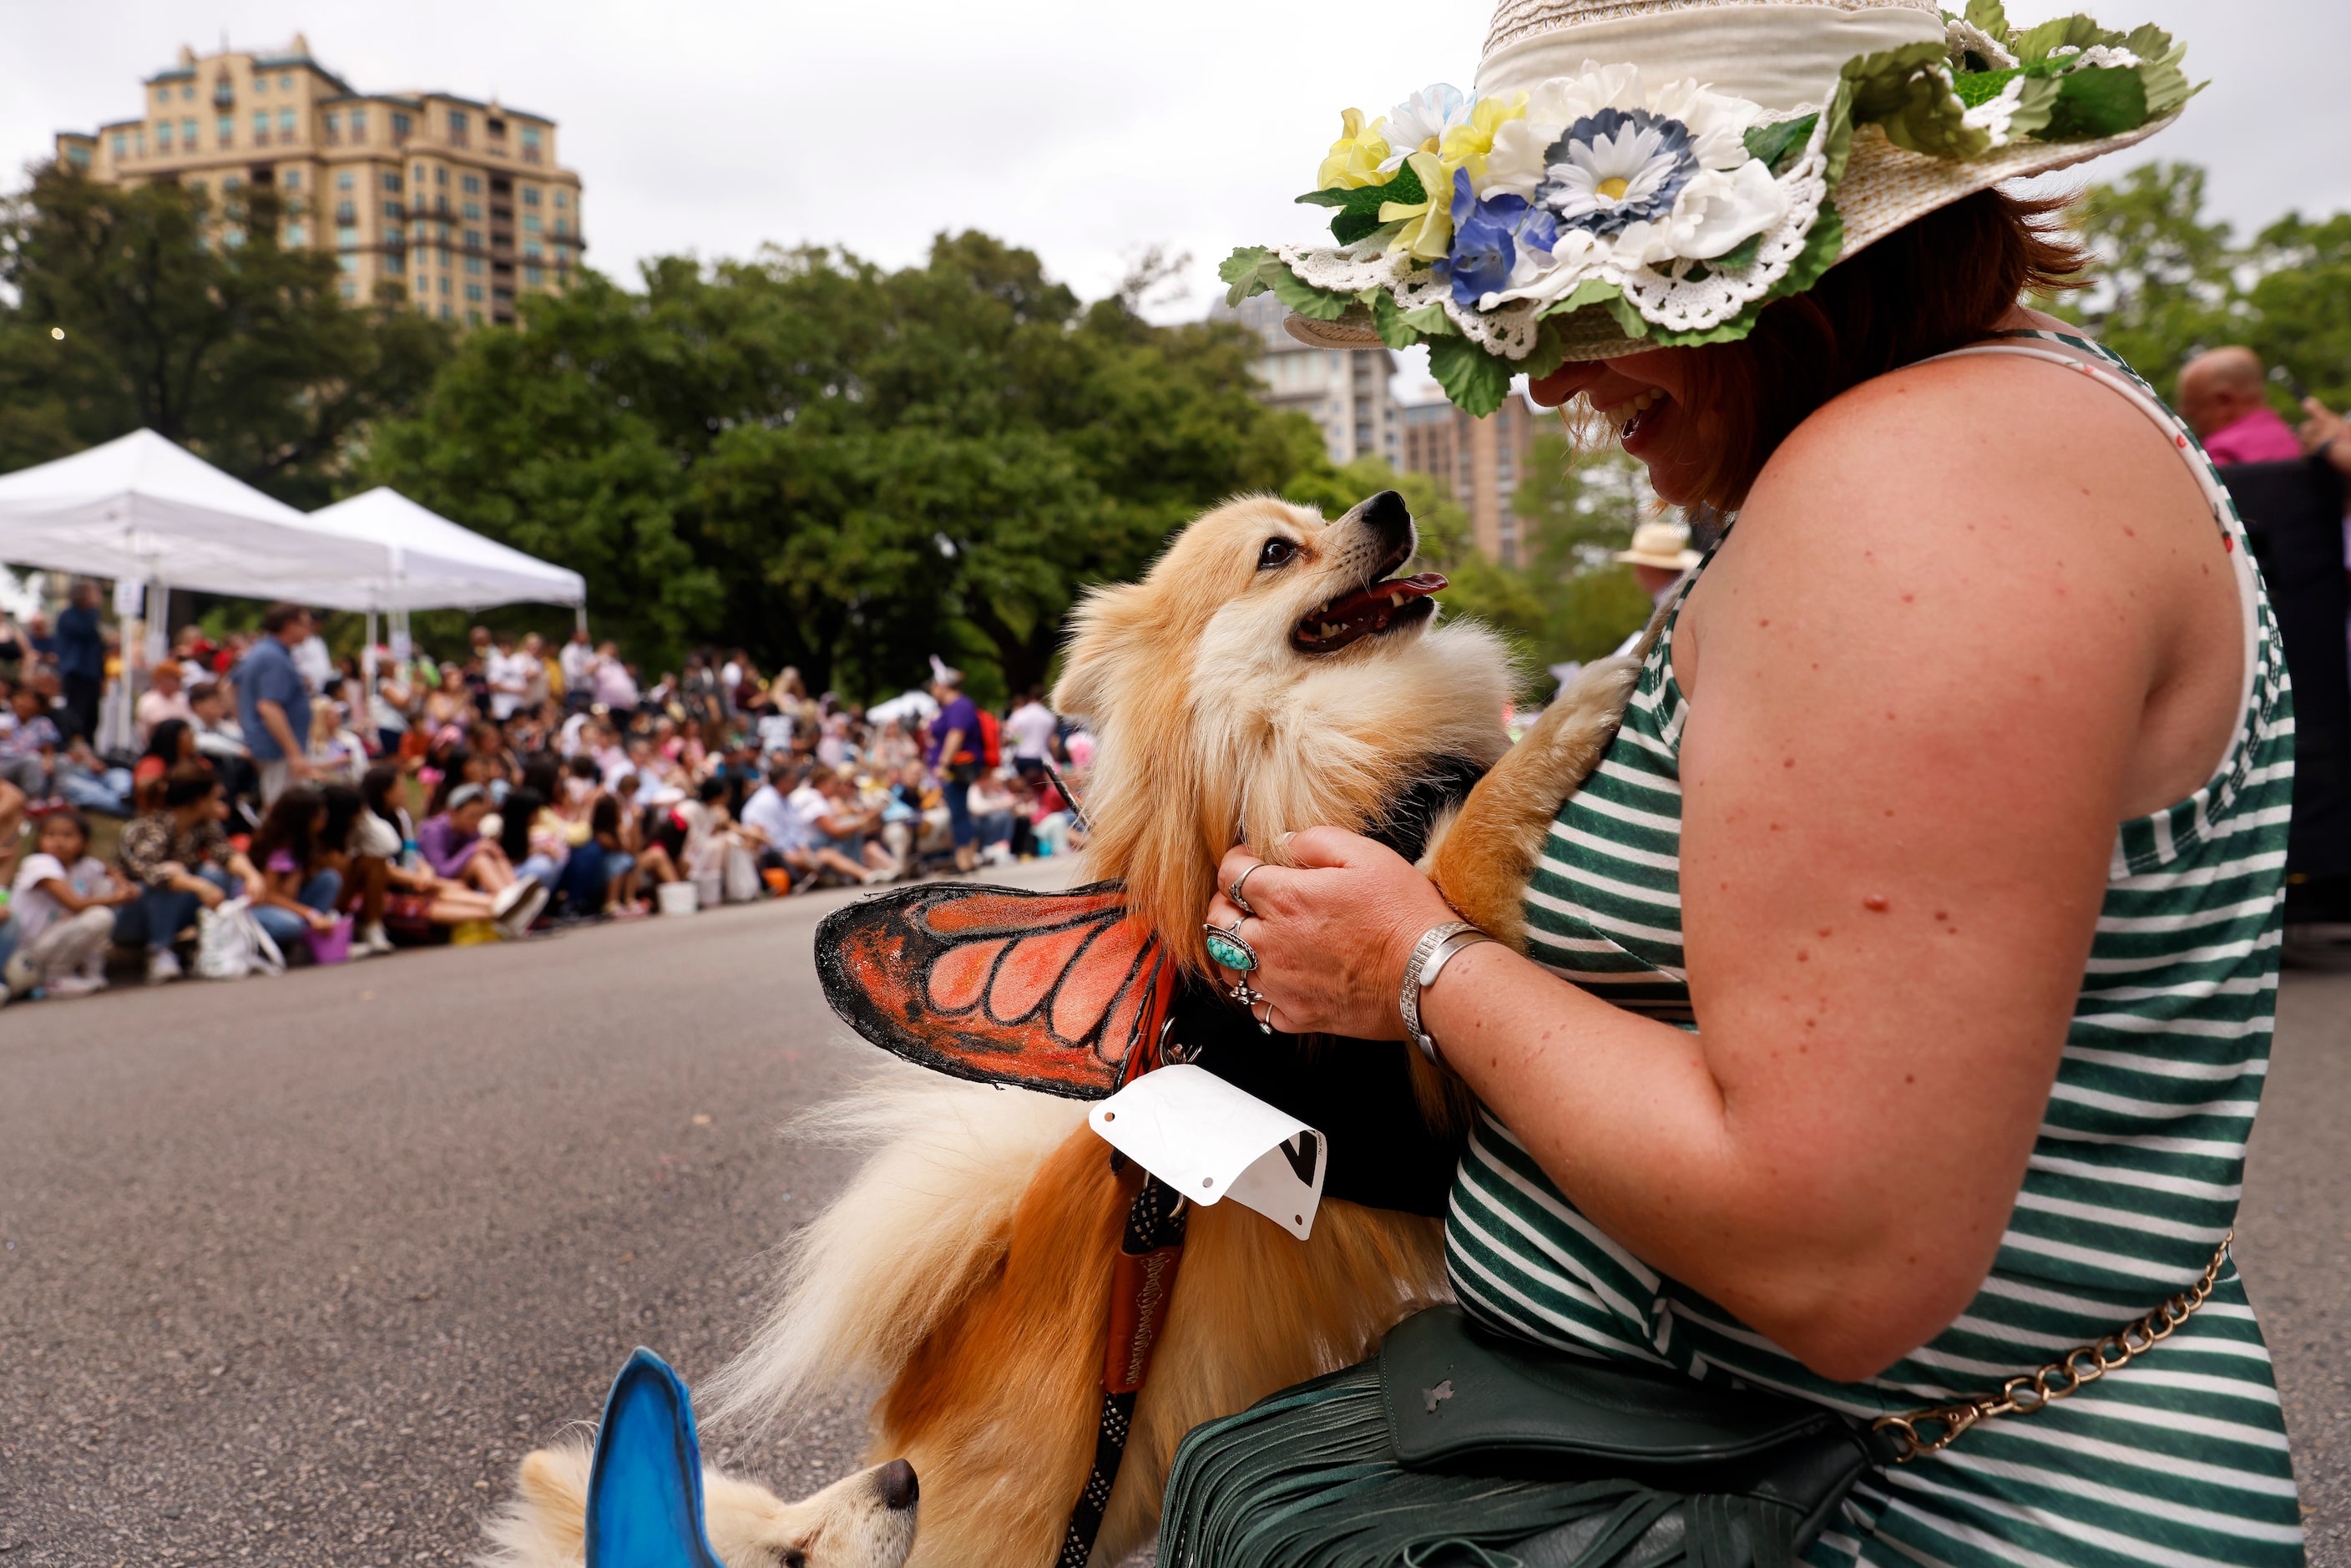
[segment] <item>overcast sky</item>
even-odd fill
[[[1054,272],[1089,298],[1111,292],[1134,256],[1153,243],[1194,256],[1192,296],[1155,313],[1193,317],[1206,310],[1217,262],[1235,246],[1312,235],[1316,210],[1294,206],[1349,104],[1375,113],[1430,80],[1471,84],[1489,6],[1476,0],[1358,0],[1344,6],[1285,0],[1205,0],[1181,8],[1114,0],[922,0],[812,5],[804,0],[114,0],[99,6],[0,0],[0,156],[10,168],[47,154],[52,133],[139,113],[140,78],[172,62],[179,45],[277,47],[302,28],[317,58],[366,92],[429,87],[504,101],[558,120],[563,159],[583,177],[590,262],[631,282],[638,259],[664,253],[745,256],[763,243],[839,245],[888,264],[917,260],[936,230],[975,225],[1039,251]],[[2351,207],[2351,6],[2339,0],[2096,0],[2111,26],[2154,20],[2189,40],[2190,77],[2213,80],[2181,126],[2113,165],[2159,156],[2209,165],[2217,211],[2250,230],[2296,206],[2314,214]],[[2025,24],[2061,13],[2053,0],[2011,0],[2011,16]]]

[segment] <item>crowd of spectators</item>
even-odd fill
[[[1090,758],[1091,737],[1060,720],[1032,691],[1000,716],[972,701],[957,672],[935,661],[931,685],[866,711],[829,693],[812,695],[792,668],[764,676],[743,652],[702,651],[652,681],[583,629],[558,646],[476,626],[457,658],[335,660],[302,606],[272,605],[256,630],[215,641],[192,624],[142,678],[128,716],[137,748],[95,749],[102,702],[121,700],[120,663],[92,585],[78,583],[55,623],[0,624],[6,713],[0,720],[0,967],[8,998],[82,995],[141,957],[149,983],[209,975],[374,956],[404,946],[511,940],[553,927],[940,874],[1080,847],[1083,822],[1062,795]],[[119,819],[110,854],[98,850],[106,818]]]

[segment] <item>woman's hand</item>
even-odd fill
[[[306,912],[305,917],[312,930],[322,935],[330,933],[340,922],[340,916],[331,911],[319,911],[312,910]]]
[[[1219,969],[1228,984],[1243,978],[1271,1003],[1271,1027],[1287,1033],[1323,1032],[1372,1040],[1405,1038],[1398,1005],[1401,980],[1414,945],[1429,927],[1458,918],[1427,879],[1386,847],[1338,829],[1322,826],[1292,835],[1285,843],[1296,869],[1260,862],[1243,847],[1228,852],[1218,870],[1219,889],[1205,918],[1228,931],[1240,918],[1242,937],[1258,956],[1259,968],[1244,976]],[[1228,892],[1247,873],[1243,894],[1255,915],[1244,919]]]

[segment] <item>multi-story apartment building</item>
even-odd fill
[[[282,243],[333,251],[345,299],[392,301],[439,319],[470,325],[513,320],[517,294],[565,287],[585,248],[579,175],[559,166],[554,120],[443,92],[364,94],[314,59],[299,33],[283,51],[224,51],[201,57],[183,46],[176,64],[143,82],[144,112],[85,133],[59,133],[57,158],[103,183],[178,183],[204,193],[232,226],[259,192],[274,194]]]
[[[1430,475],[1444,490],[1459,500],[1470,516],[1472,538],[1483,554],[1505,566],[1522,565],[1519,520],[1513,499],[1528,466],[1537,415],[1515,391],[1494,414],[1479,420],[1443,400],[1405,405],[1399,410],[1404,436],[1401,469]]]
[[[1251,329],[1265,346],[1255,370],[1263,386],[1261,399],[1274,408],[1304,413],[1322,430],[1332,461],[1342,465],[1364,456],[1376,456],[1395,466],[1402,466],[1402,429],[1391,384],[1398,368],[1395,355],[1385,349],[1332,350],[1314,348],[1290,336],[1281,324],[1287,312],[1274,295],[1259,294],[1231,308],[1219,298],[1211,308],[1210,319],[1236,322]]]

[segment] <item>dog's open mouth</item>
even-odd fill
[[[1449,585],[1440,573],[1426,572],[1406,578],[1384,577],[1324,603],[1301,619],[1290,634],[1290,646],[1301,653],[1322,654],[1335,652],[1367,637],[1421,623],[1435,612],[1433,595]],[[1402,562],[1391,562],[1386,570]]]

